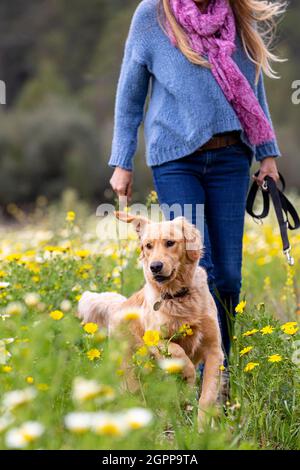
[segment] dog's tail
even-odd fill
[[[103,327],[108,327],[109,321],[109,315],[113,314],[114,311],[117,310],[126,299],[127,298],[117,293],[109,292],[100,293],[100,294],[92,292],[87,291],[83,293],[83,294],[79,302],[78,307],[78,311],[77,315],[84,323],[93,322]]]

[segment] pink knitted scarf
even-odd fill
[[[235,111],[252,145],[258,145],[271,140],[276,136],[248,81],[231,57],[235,49],[236,28],[234,14],[227,0],[211,0],[205,12],[201,12],[194,0],[169,0],[171,8],[176,19],[187,35],[190,47],[201,56],[207,56],[208,60],[211,65],[211,71],[227,99]],[[177,45],[176,40],[168,20],[166,26],[168,34],[173,45]]]

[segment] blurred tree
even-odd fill
[[[35,77],[31,80],[25,83],[16,102],[16,107],[23,109],[34,109],[43,105],[43,103],[51,97],[59,97],[64,98],[69,95],[68,85],[62,76],[58,75],[55,65],[51,62],[47,60],[44,60],[39,63],[39,69]]]
[[[0,200],[5,204],[11,201],[22,202],[30,202],[40,195],[44,195],[51,199],[58,197],[65,187],[77,187],[80,197],[93,199],[105,190],[104,181],[105,173],[100,167],[99,161],[96,157],[100,152],[100,146],[97,129],[93,120],[90,115],[80,111],[76,105],[50,100],[34,111],[19,111],[11,114],[4,120],[0,130],[0,145],[1,161],[0,184]]]

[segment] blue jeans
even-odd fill
[[[246,199],[249,183],[249,173],[252,157],[248,149],[243,142],[214,150],[202,151],[197,151],[185,157],[152,167],[154,182],[160,204],[167,205],[179,204],[182,208],[185,203],[193,206],[192,214],[186,216],[192,223],[196,223],[196,205],[203,205],[204,209],[202,221],[196,224],[200,230],[203,226],[204,236],[204,255],[200,261],[200,265],[206,269],[209,287],[217,306],[224,351],[228,359],[230,348],[230,343],[234,310],[239,301],[241,285],[242,247]],[[166,217],[172,219],[174,215],[169,213],[163,209]]]

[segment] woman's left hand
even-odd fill
[[[262,160],[260,168],[259,175],[257,176],[253,175],[253,179],[256,181],[259,186],[262,186],[265,177],[268,176],[272,177],[276,183],[279,179],[279,175],[276,162],[274,157],[267,157]]]

